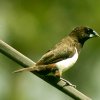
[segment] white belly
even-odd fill
[[[76,51],[74,55],[70,58],[68,58],[64,60],[60,61],[56,63],[58,69],[59,69],[61,75],[62,73],[62,72],[67,70],[68,69],[72,66],[74,65],[78,58],[78,53],[76,47],[75,49]]]

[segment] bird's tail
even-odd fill
[[[55,64],[43,65],[35,65],[34,63],[34,65],[30,67],[24,68],[17,70],[16,70],[12,73],[16,73],[26,71],[32,71],[30,72],[39,71],[37,72],[41,71],[52,70],[54,67],[55,69]]]
[[[14,71],[13,73],[17,73],[25,71],[36,71],[37,70],[36,66],[31,66],[31,67],[19,69]]]

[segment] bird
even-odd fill
[[[66,80],[62,78],[62,73],[66,71],[73,66],[76,62],[82,49],[85,42],[89,39],[95,37],[100,37],[98,33],[94,30],[93,29],[86,26],[79,26],[77,27],[76,27],[66,36],[51,49],[46,52],[34,65],[26,68],[19,69],[13,72],[16,72],[14,73],[25,71],[37,72],[45,76],[50,74],[51,72],[52,74],[55,78],[57,78],[61,79],[65,81]],[[70,85],[73,85],[69,82],[66,82]]]

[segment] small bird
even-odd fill
[[[77,60],[81,50],[86,40],[87,40],[94,37],[100,37],[94,30],[88,27],[85,27],[82,26],[74,28],[70,34],[64,38],[58,43],[50,50],[43,55],[33,66],[27,68],[23,68],[15,71],[16,72],[26,71],[30,71],[34,72],[35,71],[43,75],[49,75],[47,74],[52,73],[53,76],[58,78],[64,80],[62,77],[62,73],[67,70],[75,64]],[[73,85],[71,84],[69,83],[69,85]]]

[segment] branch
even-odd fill
[[[30,59],[25,56],[10,46],[1,40],[0,41],[0,52],[2,53],[11,59],[19,64],[24,67],[32,66],[32,65],[36,63],[34,62]],[[36,75],[41,78],[45,81],[58,89],[64,93],[68,95],[74,99],[77,100],[92,100],[92,99],[86,96],[75,88],[71,86],[67,86],[65,85],[66,83],[65,82],[61,80],[56,83],[57,84],[52,83],[52,81],[49,81],[48,78],[41,76],[37,73],[33,73]]]

